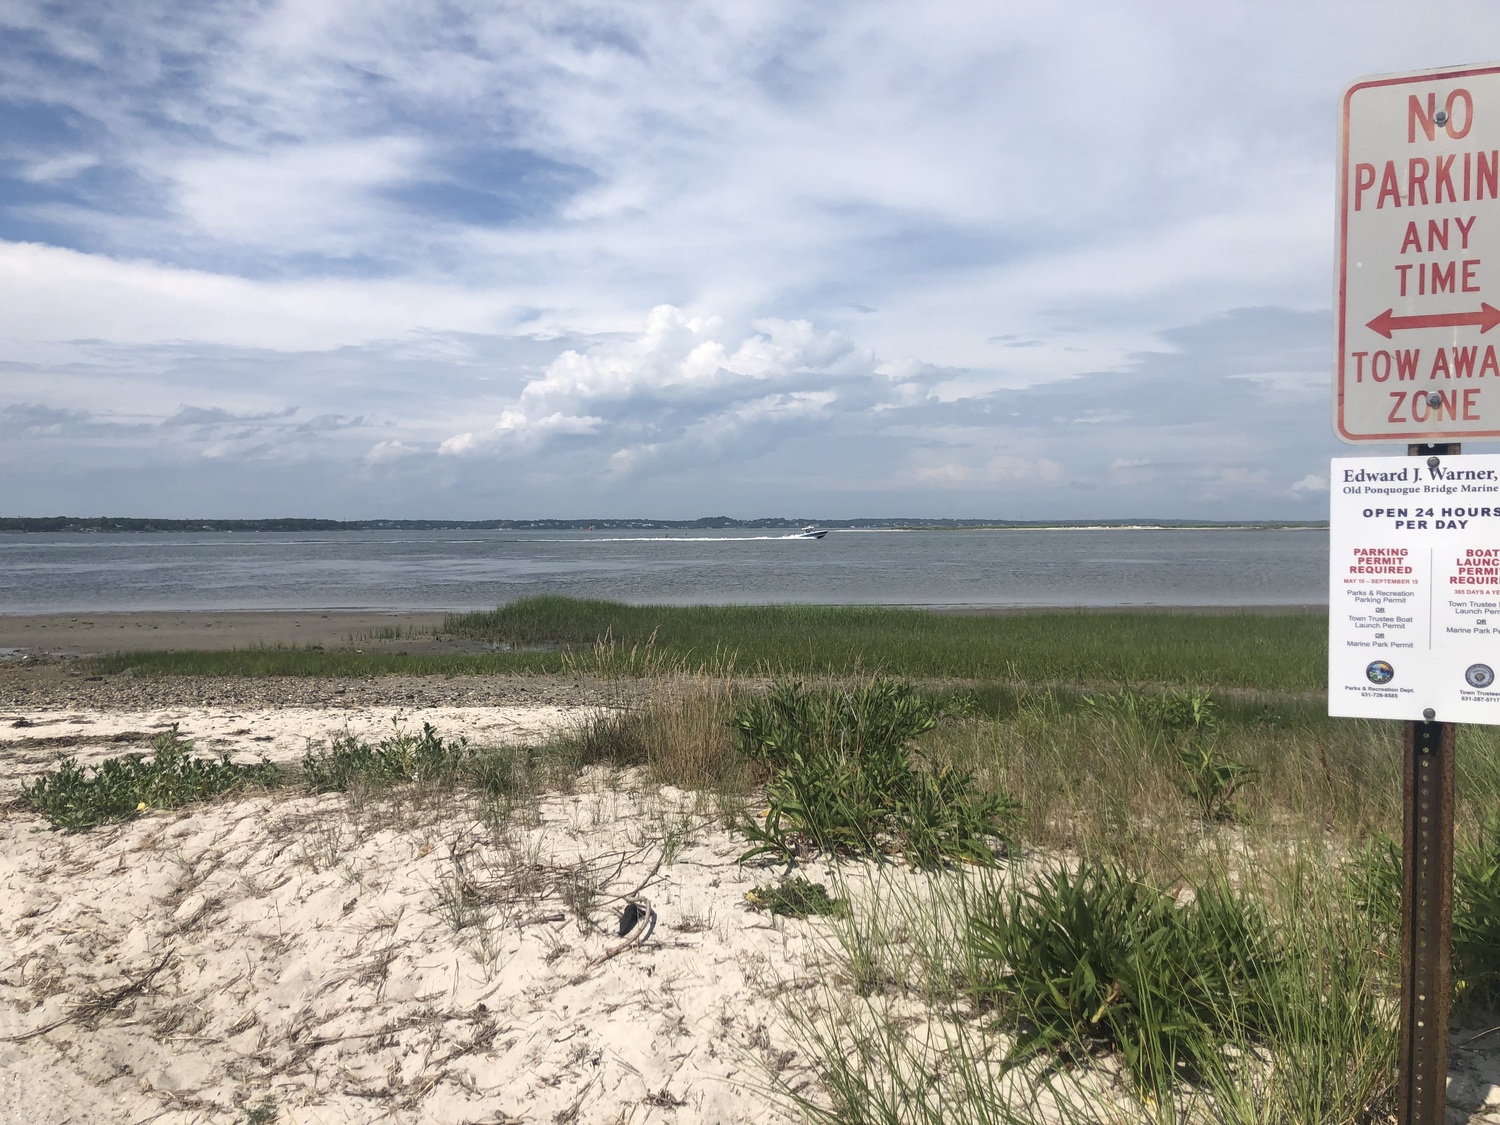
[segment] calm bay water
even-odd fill
[[[647,603],[816,603],[979,606],[1269,605],[1327,604],[1327,531],[1062,529],[1058,530],[931,532],[832,532],[822,541],[802,541],[745,532],[620,534],[493,531],[145,534],[0,534],[0,613],[151,610],[324,609],[457,610],[489,607],[524,596],[543,593]]]

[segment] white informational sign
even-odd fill
[[[1500,545],[1500,455],[1334,458],[1331,466],[1329,712],[1332,716],[1500,724]]]
[[[1458,441],[1500,434],[1500,330],[1500,257],[1500,64],[1370,78],[1354,82],[1344,93],[1341,118],[1334,424],[1345,441]]]

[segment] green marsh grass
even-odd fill
[[[1286,692],[1320,692],[1326,673],[1326,616],[1318,613],[1210,613],[1039,611],[993,616],[939,615],[921,610],[850,606],[641,606],[536,596],[486,612],[449,615],[439,633],[520,650],[462,654],[386,653],[279,648],[205,652],[126,653],[91,660],[91,668],[104,674],[132,669],[138,675],[359,676],[382,674],[445,675],[590,672],[597,670],[596,645],[617,646],[607,663],[622,675],[632,672],[618,652],[654,653],[653,659],[636,661],[634,674],[647,675],[664,664],[712,671],[729,663],[746,674],[826,676],[866,675],[1066,684],[1171,684]]]

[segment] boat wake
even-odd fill
[[[585,535],[574,538],[533,539],[528,541],[546,543],[632,543],[715,544],[778,541],[815,541],[823,536],[804,533],[793,533],[782,535],[739,536],[636,536],[632,537]]]

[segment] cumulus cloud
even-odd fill
[[[653,308],[638,336],[586,350],[565,349],[538,378],[528,381],[488,428],[455,433],[440,444],[442,453],[458,456],[515,457],[534,453],[550,444],[578,448],[583,437],[597,456],[600,470],[629,474],[645,467],[705,457],[719,464],[764,452],[766,446],[803,427],[843,415],[897,404],[912,380],[897,383],[880,370],[874,356],[835,332],[818,331],[805,321],[760,320],[746,336],[727,339],[723,318],[693,315],[670,305]]]
[[[305,515],[334,510],[364,515],[425,514],[436,499],[455,515],[586,514],[628,509],[643,514],[822,512],[830,515],[885,512],[1013,517],[1307,515],[1307,488],[1276,483],[1319,473],[1333,447],[1322,411],[1292,410],[1266,381],[1235,377],[1248,369],[1301,371],[1309,381],[1326,377],[1326,322],[1320,314],[1253,308],[1168,331],[1156,350],[1135,353],[1118,367],[1018,388],[964,388],[969,373],[908,360],[888,361],[856,338],[803,320],[762,319],[738,329],[731,319],[661,305],[635,331],[558,340],[451,333],[320,351],[275,351],[204,345],[78,345],[55,365],[7,363],[0,384],[0,464],[8,479],[51,496],[69,479],[91,496],[131,479],[131,466],[192,467],[193,480],[219,482],[207,497],[236,495],[225,474],[280,482],[279,467],[304,466],[290,492]],[[359,412],[347,409],[349,381],[362,387]]]

